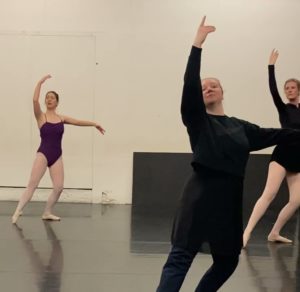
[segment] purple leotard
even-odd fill
[[[42,153],[46,158],[48,167],[50,167],[59,159],[62,154],[62,148],[61,146],[62,138],[64,131],[64,125],[63,121],[57,123],[53,123],[47,122],[47,118],[46,117],[46,122],[41,126],[40,131],[41,143],[39,149],[36,151]]]

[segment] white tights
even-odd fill
[[[15,214],[20,214],[25,206],[31,199],[35,191],[39,184],[47,169],[47,162],[46,158],[43,154],[38,152],[34,161],[29,182],[27,186],[20,199],[16,209]],[[64,173],[62,157],[61,157],[49,168],[49,172],[53,185],[53,189],[51,193],[48,198],[44,211],[44,215],[48,215],[52,214],[52,209],[55,204],[59,198],[63,190],[64,177]]]

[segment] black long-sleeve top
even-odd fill
[[[200,77],[200,65],[202,49],[192,47],[184,77],[184,83],[181,107],[182,120],[187,129],[193,154],[193,158],[192,165],[196,170],[198,165],[205,166],[217,170],[239,176],[244,176],[246,164],[249,156],[249,152],[261,149],[275,145],[281,142],[293,142],[300,139],[300,131],[288,129],[273,129],[261,128],[256,125],[234,117],[212,115],[207,113],[203,98]]]
[[[300,129],[300,108],[293,104],[288,103],[286,104],[283,102],[281,97],[278,91],[275,75],[275,66],[273,65],[269,65],[268,67],[269,79],[269,86],[271,94],[273,98],[274,103],[277,109],[279,114],[279,118],[282,128],[285,128]]]

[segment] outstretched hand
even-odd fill
[[[43,83],[48,79],[52,78],[53,77],[49,74],[45,76],[38,82],[42,84]]]
[[[95,125],[96,129],[100,131],[100,133],[104,135],[105,131],[99,124],[97,124]]]
[[[200,48],[204,42],[208,34],[215,31],[217,29],[213,26],[211,26],[205,25],[206,16],[204,16],[201,22],[199,27],[198,28],[196,36],[194,42],[194,46]]]
[[[275,65],[276,62],[279,55],[279,52],[275,49],[273,49],[270,55],[269,60],[269,65]]]

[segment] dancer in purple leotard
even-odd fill
[[[69,117],[57,114],[56,110],[59,100],[58,94],[54,91],[49,91],[46,95],[45,99],[46,111],[45,113],[42,112],[39,101],[41,87],[44,82],[52,76],[47,75],[38,82],[35,89],[33,99],[33,105],[35,117],[40,131],[41,143],[36,155],[28,185],[25,191],[22,195],[15,211],[12,217],[12,223],[15,224],[22,213],[22,211],[25,206],[31,199],[35,190],[38,186],[41,179],[45,173],[48,166],[53,186],[53,190],[49,197],[43,214],[41,219],[48,220],[53,220],[57,221],[61,218],[52,214],[52,208],[57,201],[63,189],[64,175],[63,167],[61,143],[64,130],[64,124],[69,124],[79,126],[92,126],[99,130],[102,135],[105,131],[99,124],[92,122],[79,120]]]
[[[62,119],[60,122],[55,123],[51,123],[47,121],[47,117],[45,114],[45,118],[46,122],[42,125],[40,129],[41,143],[39,148],[37,152],[44,154],[46,158],[47,162],[47,166],[50,167],[61,157],[62,153],[61,144],[62,138],[64,131],[64,124]]]

